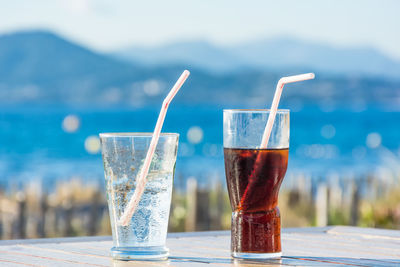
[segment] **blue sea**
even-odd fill
[[[39,181],[47,187],[53,187],[58,181],[78,178],[86,182],[96,182],[103,183],[103,169],[101,155],[96,144],[98,133],[103,132],[152,132],[157,119],[159,107],[133,109],[116,109],[49,107],[34,107],[20,106],[0,109],[0,183],[5,188],[19,188],[30,181]],[[304,106],[291,112],[291,126],[290,149],[288,173],[324,177],[329,173],[339,173],[354,177],[362,177],[383,168],[397,169],[400,165],[399,156],[400,112],[386,109],[382,107],[365,107],[361,109],[335,108],[327,108],[315,106]],[[180,132],[180,142],[176,168],[175,187],[184,189],[186,178],[195,177],[201,186],[208,186],[218,181],[224,182],[224,173],[222,139],[222,107],[210,106],[170,106],[162,132]],[[68,131],[62,123],[68,115],[77,124]]]

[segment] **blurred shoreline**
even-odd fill
[[[363,178],[339,177],[320,178],[319,180],[304,176],[292,177],[297,182],[290,185],[283,186],[279,198],[279,206],[281,213],[283,227],[294,227],[340,225],[347,225],[400,229],[400,186],[399,182],[400,172],[392,180],[382,183],[380,178],[372,175]],[[0,188],[0,239],[29,238],[69,236],[110,235],[111,231],[104,187],[99,183],[74,178],[69,181],[58,181],[53,190],[48,190],[44,185],[34,181],[25,183],[23,188],[7,190]],[[225,186],[217,180],[212,187],[202,187],[193,177],[186,180],[184,190],[174,189],[172,199],[169,226],[169,232],[218,230],[229,230],[231,211],[228,195]]]

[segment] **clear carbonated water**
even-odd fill
[[[114,180],[110,178],[108,189],[108,197],[110,198],[109,205],[111,224],[114,238],[113,239],[115,247],[145,247],[164,246],[166,238],[167,232],[172,190],[173,173],[151,172],[148,176],[144,193],[128,226],[122,226],[117,223],[122,214],[135,189],[135,180],[126,176]]]
[[[167,233],[172,191],[173,178],[176,160],[178,141],[179,134],[162,134],[159,140],[152,159],[143,194],[128,225],[123,227],[118,221],[124,213],[129,202],[137,188],[137,180],[144,163],[150,143],[152,135],[144,133],[122,133],[118,134],[100,134],[105,175],[107,195],[114,246],[111,250],[112,258],[126,260],[136,259],[141,260],[155,260],[166,259],[168,255],[168,250],[165,245]]]

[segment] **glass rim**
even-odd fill
[[[223,112],[236,113],[270,113],[271,109],[223,109]],[[279,109],[278,108],[277,113],[281,114],[285,114],[290,113],[290,110],[288,109]]]
[[[110,132],[108,133],[99,133],[100,138],[123,137],[151,137],[153,136],[153,132]],[[179,137],[179,133],[162,133],[161,132],[160,137]]]

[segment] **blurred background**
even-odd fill
[[[400,228],[400,107],[400,22],[398,1],[254,1],[250,2],[236,1],[148,1],[70,0],[0,1],[0,239],[111,234],[105,196],[103,171],[98,132],[149,132],[153,130],[163,98],[184,69],[189,69],[192,74],[169,108],[163,131],[181,133],[170,221],[170,231],[184,231],[229,229],[231,212],[225,182],[222,141],[222,109],[227,108],[266,108],[270,106],[276,83],[280,77],[307,72],[315,72],[316,80],[288,85],[283,92],[280,107],[291,109],[291,132],[289,166],[280,194],[280,207],[284,227],[313,226],[339,224],[389,228]]]

